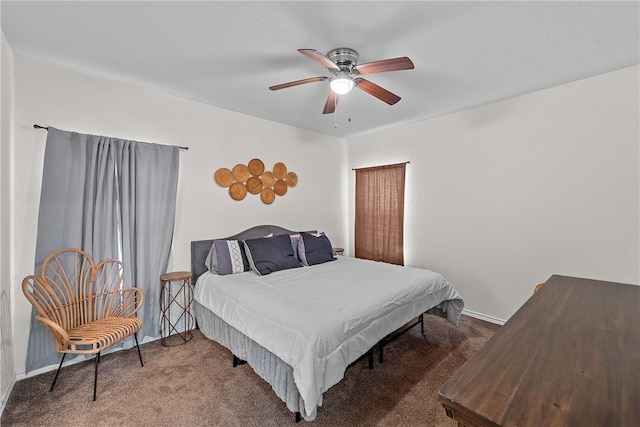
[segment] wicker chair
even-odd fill
[[[39,276],[26,276],[22,282],[23,292],[34,307],[38,314],[37,319],[47,327],[55,339],[57,351],[63,354],[61,361],[50,389],[53,390],[66,354],[95,354],[95,366],[93,400],[96,401],[97,376],[101,353],[133,334],[141,364],[144,367],[136,334],[141,329],[143,321],[134,315],[142,306],[144,298],[143,292],[137,288],[122,288],[122,263],[114,259],[106,259],[96,265],[89,254],[79,249],[62,249],[54,252],[45,259]]]

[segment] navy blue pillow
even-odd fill
[[[304,257],[303,264],[310,266],[335,260],[331,243],[325,234],[323,233],[316,235],[304,232],[299,233],[302,237],[304,245]],[[299,257],[301,257],[300,250],[299,248]]]
[[[301,266],[300,262],[294,253],[289,235],[285,234],[276,236],[264,238],[250,239],[244,241],[247,254],[251,268],[260,275],[266,275],[276,271],[299,267]]]

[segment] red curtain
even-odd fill
[[[406,163],[356,169],[355,216],[355,257],[404,265],[403,246],[404,207],[405,178]]]

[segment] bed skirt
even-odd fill
[[[251,366],[255,373],[270,385],[278,398],[282,400],[290,411],[294,413],[298,412],[306,421],[313,421],[317,414],[317,407],[310,413],[306,413],[304,402],[294,381],[293,368],[277,356],[242,333],[227,323],[207,308],[194,300],[192,306],[198,326],[203,334],[208,338],[220,344],[228,349],[237,357],[245,361]],[[451,307],[451,301],[444,301],[423,313],[445,318],[456,325],[462,308]]]
[[[215,341],[228,349],[238,358],[246,361],[252,368],[256,374],[270,384],[275,393],[286,405],[291,412],[299,412],[304,419],[308,421],[315,419],[317,410],[310,414],[305,413],[305,407],[294,381],[293,368],[278,357],[228,324],[208,309],[194,300],[192,304],[198,326],[203,334],[208,338]]]

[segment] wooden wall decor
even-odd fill
[[[276,198],[286,195],[289,188],[297,187],[298,177],[296,173],[292,171],[288,171],[287,167],[284,163],[280,162],[275,163],[271,171],[265,169],[264,162],[257,158],[251,159],[247,164],[237,164],[231,168],[219,168],[214,174],[214,180],[220,187],[229,188],[229,194],[232,199],[238,201],[243,200],[247,194],[259,195],[262,202],[266,204],[272,204]]]

